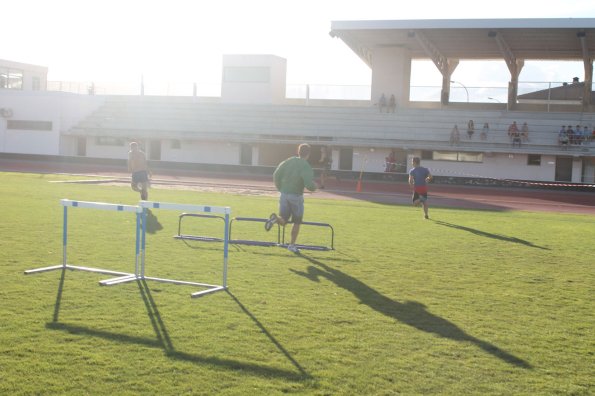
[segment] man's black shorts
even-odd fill
[[[148,172],[146,171],[137,171],[132,174],[132,182],[135,183],[141,183],[148,182],[149,178],[148,177]]]

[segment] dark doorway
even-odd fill
[[[248,144],[241,144],[240,149],[240,164],[243,165],[252,165],[252,146]]]
[[[154,140],[150,141],[150,146],[149,159],[152,160],[161,160],[161,141],[159,140]]]
[[[81,156],[82,157],[86,156],[86,148],[87,141],[86,137],[78,137],[77,140],[77,156]]]
[[[340,149],[339,160],[339,169],[342,170],[349,170],[349,171],[353,170],[353,149],[351,148],[342,148]]]
[[[386,161],[385,172],[405,173],[407,169],[407,151],[398,148],[396,149],[392,149],[388,155],[385,159]],[[423,158],[423,152],[422,150],[422,160]]]
[[[572,161],[573,161],[572,157],[556,157],[555,181],[564,182],[572,182]]]
[[[259,145],[259,150],[258,165],[265,166],[272,166],[276,167],[279,163],[290,157],[297,155],[297,148],[300,143],[294,144],[271,144],[263,143]]]

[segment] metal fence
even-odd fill
[[[197,83],[187,82],[165,83],[105,83],[83,82],[49,81],[46,90],[83,94],[112,95],[135,95],[180,96],[221,97],[221,84],[213,83]],[[291,99],[303,99],[358,100],[367,101],[374,100],[371,96],[371,85],[334,85],[312,84],[287,84],[286,89],[286,98]],[[495,103],[506,103],[508,99],[508,86],[468,86],[453,81],[450,88],[450,102]],[[441,86],[421,86],[411,85],[410,90],[410,101],[440,102]],[[518,95],[541,91],[551,92],[555,89],[568,85],[564,82],[519,82]],[[544,95],[549,99],[549,95]]]

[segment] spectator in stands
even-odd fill
[[[562,126],[561,130],[559,131],[558,138],[558,144],[565,149],[567,149],[569,142],[569,140],[565,126]]]
[[[396,107],[396,99],[394,94],[391,94],[389,101],[387,112],[391,111],[389,112],[395,113]]]
[[[576,141],[577,140],[576,144],[578,145],[582,145],[585,139],[585,135],[583,133],[583,129],[578,125],[575,127],[577,128],[576,133],[577,137]]]
[[[586,145],[587,145],[590,143],[591,139],[591,133],[589,132],[589,128],[586,126],[584,126],[583,133],[583,139]]]
[[[571,125],[568,125],[566,132],[566,133],[568,137],[568,143],[572,145],[573,144],[575,144],[575,136],[574,130],[573,130]]]
[[[474,133],[474,122],[473,120],[469,120],[468,122],[467,129],[468,138],[471,140]]]
[[[458,128],[459,127],[455,124],[451,132],[450,137],[450,145],[458,145],[460,141],[460,134]]]
[[[595,127],[594,125],[591,135],[590,142],[591,142],[595,141]]]
[[[384,93],[383,92],[378,102],[379,112],[382,113],[384,108],[385,110],[387,107],[387,101]],[[388,113],[388,110],[387,111]]]
[[[575,134],[574,139],[575,137],[575,144],[577,145],[581,145],[583,141],[583,134],[580,125],[577,125],[576,127]]]
[[[529,130],[527,122],[524,122],[521,129],[521,137],[523,142],[528,142],[529,140]]]
[[[517,129],[516,129],[512,131],[511,136],[512,143],[512,147],[515,147],[515,145],[518,145],[519,149],[521,146],[521,132]]]
[[[486,141],[488,136],[489,130],[489,125],[486,121],[483,126],[482,131],[480,134],[481,141],[482,140]]]
[[[514,132],[518,132],[518,129],[516,121],[512,121],[514,122],[509,126],[508,131],[508,135],[511,140],[512,140]]]
[[[576,143],[577,145],[581,145],[583,140],[582,129],[583,128],[579,125],[576,126],[575,134],[576,138],[575,136]]]
[[[396,170],[396,153],[394,149],[392,149],[389,155],[385,159],[386,163],[385,172],[395,172]]]
[[[328,175],[328,173],[331,168],[332,162],[332,158],[331,154],[326,146],[322,146],[320,150],[320,155],[319,164],[321,169],[320,178],[320,188],[323,189],[325,188],[325,181]]]

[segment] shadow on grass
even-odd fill
[[[540,249],[545,250],[551,250],[548,248],[542,247],[534,244],[528,241],[514,237],[510,237],[498,234],[490,233],[472,228],[454,224],[442,221],[433,220],[436,224],[457,229],[465,231],[484,237],[500,240],[507,242],[517,243],[531,247]]]
[[[69,333],[91,336],[119,342],[135,344],[162,349],[169,358],[200,364],[216,365],[224,368],[238,370],[265,377],[276,377],[294,381],[301,381],[312,378],[285,349],[239,301],[236,297],[229,293],[234,300],[240,307],[257,325],[297,369],[299,373],[292,371],[243,362],[236,360],[197,355],[176,350],[171,339],[147,284],[144,280],[138,281],[139,289],[157,339],[151,338],[134,336],[65,323],[60,323],[58,320],[64,282],[65,271],[62,271],[54,312],[53,321],[45,324],[47,329],[65,331]]]
[[[66,269],[62,267],[61,271],[61,275],[55,304],[53,318],[53,322],[58,322],[61,303],[64,284],[65,278]]]
[[[247,314],[257,326],[269,339],[278,349],[282,353],[286,356],[286,357],[296,368],[300,372],[302,379],[307,379],[312,378],[291,355],[277,340],[251,312],[239,301],[240,300],[227,289],[227,293],[232,297],[232,299],[236,302],[243,312]]]
[[[312,281],[318,282],[320,277],[324,277],[338,286],[350,292],[363,303],[376,311],[407,325],[426,332],[435,334],[441,337],[463,342],[471,342],[488,353],[512,365],[527,369],[533,368],[530,364],[490,343],[471,336],[454,324],[443,318],[428,312],[423,304],[415,301],[409,301],[402,303],[390,299],[359,280],[343,272],[328,266],[320,261],[306,255],[300,255],[315,266],[308,266],[307,272],[292,270],[291,271]]]

